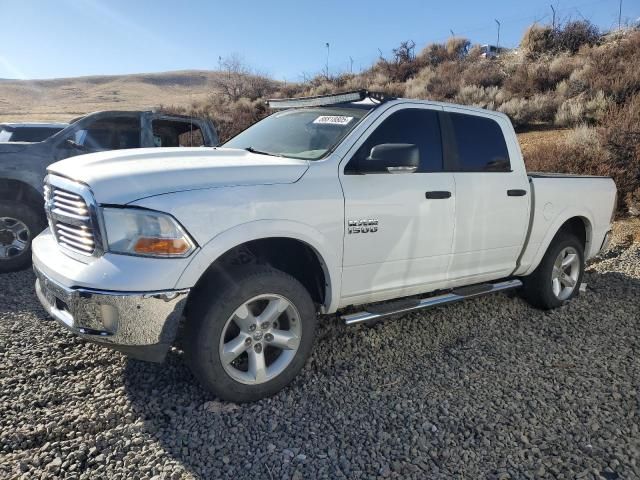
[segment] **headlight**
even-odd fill
[[[135,255],[161,257],[187,257],[196,247],[194,242],[173,217],[167,214],[149,210],[126,208],[103,208],[103,214],[109,252]]]

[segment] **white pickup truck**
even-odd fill
[[[585,261],[607,246],[617,193],[611,178],[527,174],[513,128],[506,115],[486,110],[426,101],[389,98],[362,90],[332,96],[270,101],[275,112],[218,148],[144,149],[95,153],[49,165],[45,188],[49,228],[33,241],[37,296],[49,314],[78,335],[142,359],[161,362],[171,346],[179,342],[195,375],[214,395],[240,403],[271,395],[286,386],[302,368],[312,348],[318,315],[331,314],[348,306],[361,305],[360,311],[342,316],[349,325],[521,286],[524,297],[537,308],[557,308],[579,292]]]

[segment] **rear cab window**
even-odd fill
[[[446,157],[449,170],[461,172],[511,172],[511,167],[508,150],[503,131],[498,122],[491,118],[477,115],[451,112],[443,112],[442,117],[447,130],[446,153]]]
[[[187,120],[162,118],[152,120],[152,125],[154,146],[159,147],[197,147],[205,145],[205,138],[198,122],[195,122]]]

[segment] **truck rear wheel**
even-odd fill
[[[257,400],[274,394],[289,384],[303,367],[311,351],[315,335],[316,315],[313,302],[308,292],[296,279],[281,271],[265,266],[251,266],[238,270],[224,280],[213,281],[199,293],[193,308],[188,315],[184,348],[191,369],[202,384],[219,398],[235,402],[245,402]]]
[[[27,268],[31,263],[31,243],[33,239],[42,229],[44,222],[41,215],[31,206],[11,201],[0,201],[0,273],[15,271]]]
[[[539,265],[533,273],[523,279],[524,285],[524,297],[533,306],[543,309],[551,309],[559,307],[578,294],[584,271],[584,248],[581,242],[573,235],[566,233],[560,233],[552,242]]]

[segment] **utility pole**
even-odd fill
[[[501,24],[500,23],[496,18],[495,21],[496,22],[498,27],[497,32],[496,52],[497,54],[499,49],[500,32],[500,28]]]
[[[555,23],[556,15],[556,11],[553,5],[550,5],[551,9],[553,13],[552,18],[552,26],[555,31]]]
[[[330,46],[329,42],[326,42],[327,55],[326,60],[326,78],[329,79],[329,64],[330,50]]]
[[[621,20],[622,4],[622,0],[619,0],[619,15],[618,19],[619,27],[619,31],[621,28]]]

